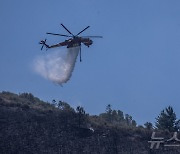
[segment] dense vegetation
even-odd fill
[[[44,102],[29,93],[15,94],[8,92],[2,92],[0,95],[0,153],[7,154],[21,153],[36,154],[45,153],[56,154],[137,154],[160,153],[175,154],[180,152],[180,148],[170,148],[150,149],[150,143],[147,142],[151,140],[152,131],[158,132],[158,135],[164,137],[171,138],[174,131],[179,131],[179,120],[176,119],[176,115],[172,107],[165,108],[156,119],[157,121],[154,128],[152,123],[147,122],[142,126],[138,126],[135,120],[129,115],[120,110],[113,110],[110,104],[106,107],[105,112],[98,115],[90,115],[86,113],[83,107],[79,106],[74,110],[68,103],[60,101],[53,100],[52,103]]]

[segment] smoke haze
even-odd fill
[[[35,59],[34,66],[35,71],[39,74],[45,78],[50,80],[61,85],[69,80],[72,74],[79,51],[79,47],[74,47],[76,48],[69,48],[64,50],[60,49],[55,51],[48,51],[48,53],[46,55],[40,56]]]

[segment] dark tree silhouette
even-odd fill
[[[146,129],[151,130],[153,129],[153,124],[150,122],[146,122],[144,125]]]
[[[167,130],[171,132],[176,131],[177,131],[177,127],[176,124],[177,122],[176,115],[172,107],[170,106],[161,111],[160,115],[156,118],[156,122],[155,124],[158,129],[163,130]]]
[[[85,111],[83,107],[79,106],[77,106],[76,111],[78,115],[78,125],[79,129],[85,116]]]

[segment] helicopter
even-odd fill
[[[61,25],[70,35],[59,34],[55,33],[51,33],[47,32],[46,34],[58,36],[68,37],[70,39],[68,39],[63,42],[58,43],[53,45],[50,45],[46,44],[47,39],[43,40],[40,41],[39,44],[42,44],[41,51],[45,45],[46,49],[59,47],[63,46],[67,46],[67,48],[80,47],[80,62],[82,61],[81,56],[81,44],[83,44],[88,47],[93,44],[93,41],[89,38],[102,38],[102,36],[79,36],[79,35],[90,27],[91,26],[88,26],[75,35],[68,30],[62,23]]]

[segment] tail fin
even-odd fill
[[[50,48],[49,47],[46,43],[47,39],[43,40],[42,40],[38,43],[41,44],[42,44],[41,51],[45,45],[46,48]]]

